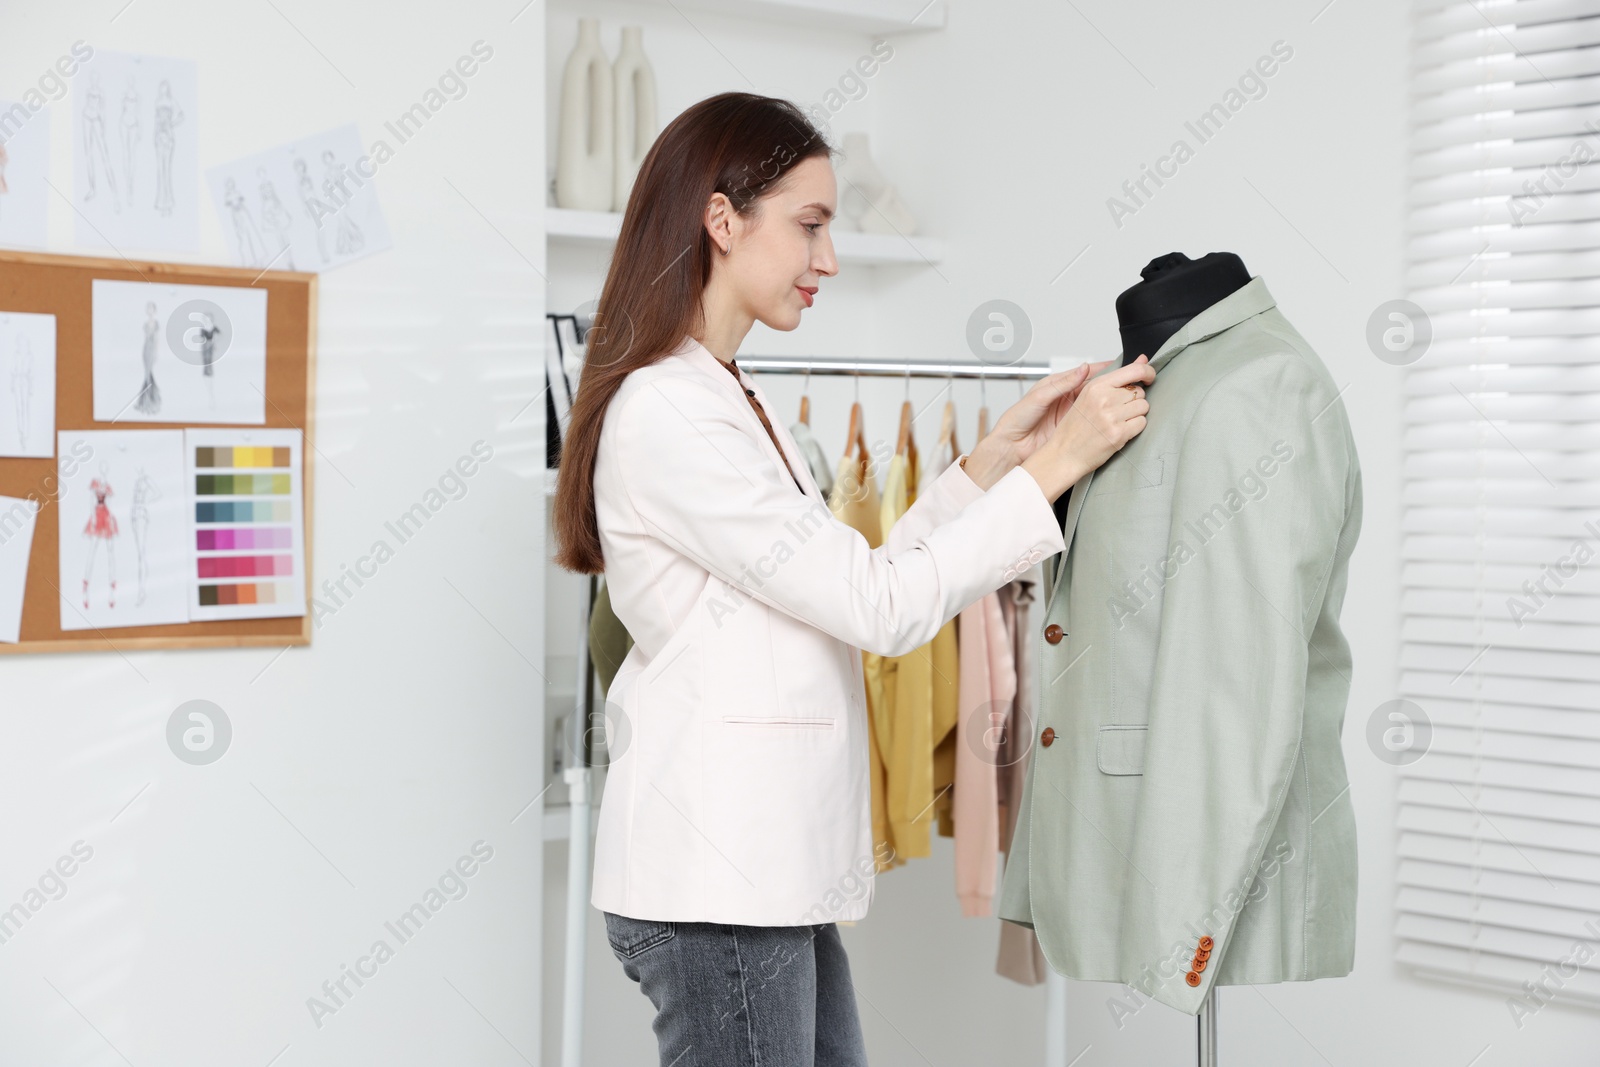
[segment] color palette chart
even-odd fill
[[[306,614],[301,433],[297,430],[190,430],[185,431],[186,472],[193,510],[192,568],[189,612],[191,620],[293,616]]]

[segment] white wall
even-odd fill
[[[312,649],[5,658],[0,706],[0,906],[9,905],[80,837],[95,855],[0,953],[0,1064],[509,1064],[540,1061],[539,1005],[544,1004],[544,1055],[556,1048],[565,846],[542,846],[537,807],[511,821],[544,788],[543,693],[571,689],[559,668],[575,634],[551,632],[552,663],[539,659],[546,620],[570,619],[571,576],[555,575],[546,600],[542,525],[543,431],[535,398],[547,274],[551,309],[566,310],[599,291],[595,259],[561,249],[547,272],[539,217],[546,175],[547,100],[580,8],[601,14],[609,49],[623,20],[644,23],[666,115],[728,87],[817,100],[868,44],[842,38],[617,3],[309,3],[210,5],[180,0],[103,0],[10,13],[0,40],[0,97],[13,97],[72,42],[199,60],[203,167],[354,119],[369,138],[480,37],[495,59],[378,177],[397,247],[322,279],[315,546],[319,580],[356,558],[478,438],[493,444],[495,460],[318,633]],[[879,160],[950,255],[938,268],[846,269],[791,336],[757,329],[746,352],[964,359],[963,324],[976,303],[999,295],[1025,306],[1037,328],[1034,354],[1103,357],[1117,349],[1112,301],[1152,255],[1237,250],[1343,381],[1366,472],[1366,518],[1344,616],[1357,661],[1345,743],[1359,825],[1362,899],[1356,973],[1344,980],[1223,993],[1223,1053],[1228,1064],[1573,1064],[1592,1056],[1597,1016],[1552,1006],[1516,1032],[1499,996],[1416,982],[1392,964],[1394,774],[1365,750],[1359,727],[1396,684],[1399,374],[1366,352],[1362,328],[1373,306],[1401,293],[1406,10],[1378,0],[1282,5],[953,0],[945,32],[895,39],[896,54],[834,127],[870,130]],[[880,878],[872,916],[845,932],[874,1064],[1040,1063],[1043,993],[994,976],[995,920],[962,920],[953,898],[950,842],[936,838],[934,855]],[[1119,230],[1104,203],[1280,37],[1296,54],[1227,128]],[[470,886],[319,1030],[304,1004],[480,837],[496,849]],[[1187,1061],[1192,1024],[1156,1005],[1116,1029],[1104,1005],[1113,987],[1072,983],[1069,1044],[1080,1065]],[[587,1028],[591,1064],[654,1062],[651,1008],[610,955],[597,914],[590,927]],[[164,746],[163,725],[176,703],[199,696],[223,705],[237,729],[231,753],[209,768],[181,765]],[[812,380],[813,422],[827,448],[842,440],[850,384]],[[872,438],[889,437],[904,386],[873,380],[860,386]],[[53,111],[54,180],[67,189],[71,134],[64,100]],[[936,387],[915,383],[919,441],[937,432]],[[799,381],[775,376],[763,384],[785,418],[793,419]],[[57,250],[71,252],[72,209],[57,198],[50,217]],[[978,387],[959,383],[963,442],[971,443]],[[225,261],[220,227],[204,207],[205,261]],[[539,884],[549,890],[543,925],[530,907]],[[1016,387],[988,390],[996,415]]]
[[[1592,1063],[1600,1016],[1552,1006],[1517,1031],[1500,995],[1417,981],[1393,964],[1395,774],[1367,750],[1362,731],[1372,709],[1395,694],[1401,371],[1377,361],[1364,344],[1365,320],[1378,303],[1403,294],[1408,8],[1381,0],[1336,0],[1335,4],[1042,2],[953,0],[946,31],[894,38],[895,55],[833,126],[870,131],[877,160],[950,254],[936,269],[851,270],[824,282],[817,304],[795,334],[753,331],[744,353],[965,359],[964,322],[978,302],[1001,296],[1023,306],[1035,325],[1034,360],[1061,354],[1101,359],[1119,350],[1113,301],[1151,257],[1168,252],[1237,251],[1322,356],[1339,382],[1363,458],[1366,512],[1342,619],[1356,659],[1344,744],[1358,822],[1360,902],[1356,971],[1346,979],[1221,992],[1221,1060],[1229,1065]],[[997,919],[962,919],[954,897],[951,842],[935,837],[934,855],[879,877],[872,915],[845,933],[873,1064],[1042,1063],[1043,994],[993,975]],[[717,90],[744,88],[810,102],[843,70],[838,47],[812,40],[695,14],[693,29],[672,13],[622,4],[585,4],[610,26],[640,21],[662,82],[665,115]],[[1193,1062],[1193,1021],[1157,1004],[1116,1026],[1106,1005],[1118,986],[1069,983],[1069,1058],[1090,1065]],[[1294,52],[1251,100],[1119,229],[1105,201],[1186,133],[1184,127],[1280,39]],[[595,1063],[653,1062],[652,1010],[591,927],[587,1040]],[[842,445],[851,384],[812,379],[813,425],[830,453]],[[872,380],[861,386],[870,438],[892,440],[903,385]],[[915,383],[918,441],[932,442],[941,416],[937,385]],[[784,419],[795,418],[799,380],[771,375],[762,384]],[[549,53],[558,65],[570,45],[576,13],[553,6]],[[957,384],[963,443],[972,442],[977,386]],[[551,845],[547,887],[559,916],[564,847]],[[996,415],[1016,387],[995,385],[988,393]]]
[[[493,458],[316,633],[312,648],[6,657],[0,706],[0,900],[8,907],[78,838],[95,850],[67,887],[0,950],[0,1064],[504,1064],[536,1059],[541,928],[529,904],[544,861],[537,811],[511,822],[541,788],[543,409],[512,418],[541,388],[542,230],[530,189],[543,169],[540,7],[511,22],[521,3],[210,4],[187,0],[114,2],[11,7],[0,35],[0,96],[13,98],[76,39],[98,48],[190,57],[199,61],[201,169],[353,120],[369,142],[480,38],[495,52],[468,84],[376,177],[395,249],[321,278],[314,547],[318,582],[356,559],[478,439],[493,447]],[[453,900],[387,962],[319,1030],[305,1004],[481,838],[494,852]],[[236,730],[230,752],[210,767],[181,764],[165,746],[165,720],[178,703],[196,697],[222,705]],[[65,99],[52,108],[53,181],[70,191],[70,110]],[[56,251],[73,251],[71,206],[57,197],[50,218]],[[228,262],[210,203],[201,207],[206,262]]]

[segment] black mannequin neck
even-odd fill
[[[1115,303],[1123,345],[1122,365],[1133,362],[1141,353],[1153,358],[1162,345],[1194,316],[1247,284],[1251,278],[1240,257],[1230,252],[1211,253],[1195,261],[1176,251],[1150,261],[1141,272],[1142,280],[1119,295]],[[1058,522],[1064,523],[1072,493],[1070,489],[1057,498],[1053,508]]]
[[[1132,363],[1141,353],[1153,358],[1163,344],[1197,314],[1250,282],[1250,275],[1239,256],[1230,252],[1214,252],[1194,261],[1179,251],[1152,259],[1141,272],[1142,280],[1119,295],[1115,303],[1123,345],[1122,364]]]

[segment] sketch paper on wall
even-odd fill
[[[75,630],[188,622],[186,577],[191,565],[187,539],[190,527],[185,486],[182,430],[137,430],[129,431],[61,431],[58,436],[60,629]],[[86,464],[69,459],[88,447],[93,456]]]
[[[32,500],[0,496],[0,643],[18,643],[28,567],[39,503]]]
[[[49,132],[50,114],[47,108],[34,111],[25,104],[0,99],[0,245],[9,247],[42,248],[46,245],[49,156]]]
[[[376,169],[361,147],[357,127],[352,124],[209,169],[207,176],[213,202],[235,261],[243,267],[320,272],[392,247],[391,236],[377,198],[373,177]]]
[[[55,434],[56,321],[54,315],[0,311],[0,457],[48,458],[54,454]]]
[[[94,419],[101,422],[163,422],[264,424],[267,292],[263,289],[119,281],[96,278],[92,284],[92,347]]]
[[[127,250],[198,251],[199,244],[198,114],[196,64],[190,60],[96,51],[73,78],[73,194],[78,244]]]
[[[302,505],[302,433],[295,429],[250,431],[203,429],[185,431],[185,459],[188,489],[193,495],[191,508],[193,567],[188,584],[188,618],[193,621],[306,615],[304,533]]]

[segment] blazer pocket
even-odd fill
[[[1144,768],[1147,725],[1106,725],[1100,727],[1097,749],[1097,763],[1100,771],[1109,775],[1143,775]]]
[[[727,724],[775,729],[787,728],[832,730],[835,726],[835,717],[815,717],[787,715],[772,717],[748,716],[722,716],[721,721]]]
[[[1175,457],[1175,453],[1162,453],[1152,457],[1141,458],[1136,466],[1124,455],[1116,454],[1096,472],[1090,484],[1090,495],[1095,496],[1139,489],[1155,488],[1163,484],[1166,469]]]

